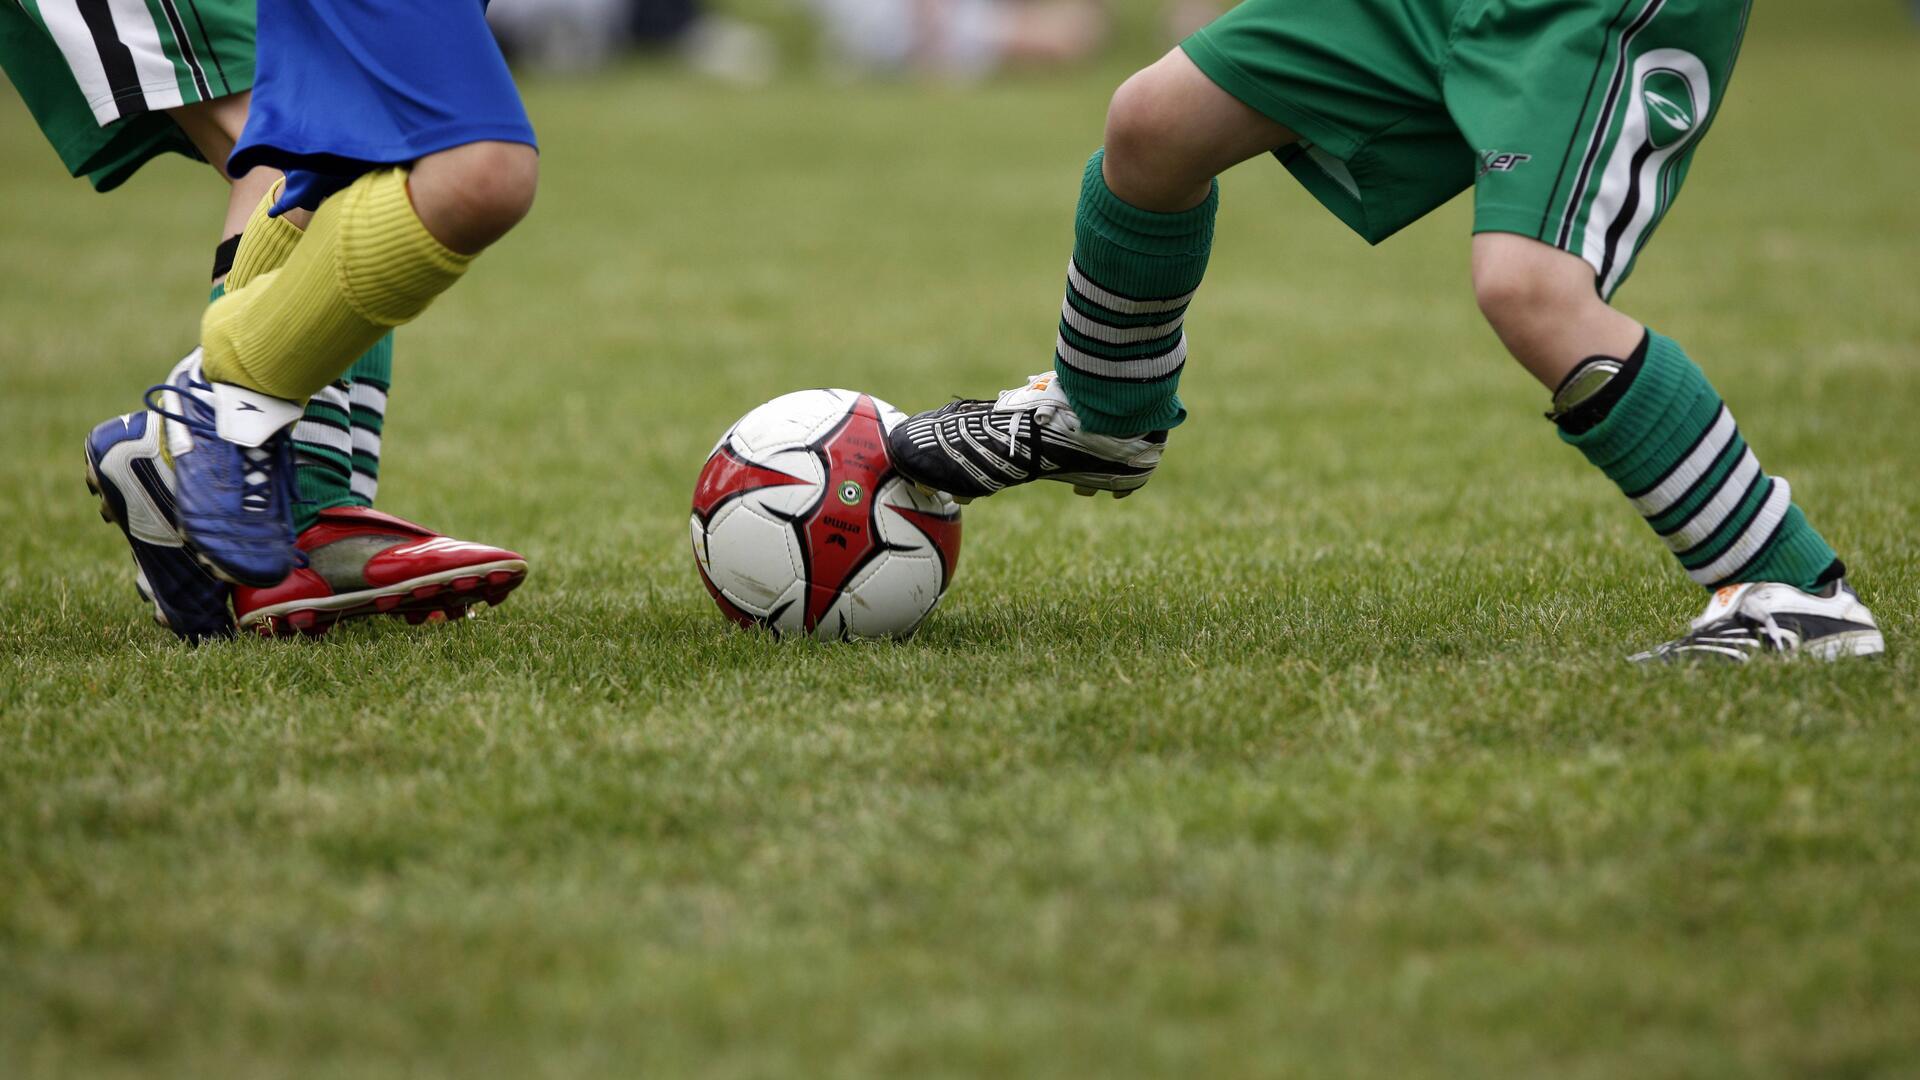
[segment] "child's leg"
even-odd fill
[[[509,230],[530,208],[537,170],[537,153],[529,146],[507,143],[478,143],[430,154],[410,169],[391,168],[370,172],[322,204],[286,264],[211,305],[202,323],[206,374],[212,381],[230,383],[290,401],[303,401],[335,379],[393,328],[415,318],[463,273],[475,254]],[[411,190],[411,174],[422,178],[417,192]]]
[[[1792,501],[1788,483],[1766,475],[1711,383],[1679,346],[1611,308],[1594,293],[1594,269],[1585,260],[1526,237],[1485,232],[1474,239],[1475,289],[1484,314],[1517,359],[1555,394],[1555,418],[1563,437],[1619,486],[1696,582],[1711,589],[1737,582],[1781,582],[1810,592],[1845,573],[1834,553]]]
[[[1217,202],[1215,175],[1234,164],[1298,139],[1290,130],[1252,110],[1216,85],[1177,49],[1124,83],[1114,95],[1107,117],[1104,148],[1089,161],[1076,214],[1074,250],[1057,334],[1055,361],[1061,387],[1088,432],[1123,435],[1169,428],[1184,417],[1176,393],[1186,354],[1184,315],[1202,279],[1210,253]]]

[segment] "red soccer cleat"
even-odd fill
[[[497,606],[527,577],[526,559],[506,549],[449,538],[395,516],[366,508],[348,507],[323,510],[317,521],[298,536],[297,544],[309,563],[271,588],[235,587],[232,599],[238,626],[264,635],[323,634],[338,620],[378,615],[402,616],[411,624],[464,618],[476,602]]]

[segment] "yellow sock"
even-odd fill
[[[225,292],[232,294],[264,274],[283,266],[305,233],[284,217],[270,217],[267,212],[279,200],[285,182],[283,178],[276,181],[253,211],[244,228],[242,238],[224,286]]]
[[[391,329],[412,320],[464,273],[473,256],[452,252],[431,236],[414,212],[407,189],[405,169],[387,169],[365,175],[323,203],[283,266],[254,278],[246,289],[226,294],[208,307],[202,323],[203,371],[210,380],[238,385],[291,401],[303,401],[336,378]]]

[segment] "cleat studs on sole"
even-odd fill
[[[405,596],[394,594],[377,597],[374,602],[375,610],[380,613],[391,612],[405,600]]]
[[[1132,495],[1135,491],[1131,490],[1120,490],[1113,493],[1115,499],[1117,500],[1126,498]]]
[[[957,496],[953,496],[953,501],[958,504],[963,506],[970,505],[974,500],[973,496]]]
[[[1073,491],[1075,495],[1085,497],[1091,497],[1096,495],[1097,489],[1093,487],[1085,485],[1073,485]]]

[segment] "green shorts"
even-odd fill
[[[1625,277],[1682,186],[1693,152],[1724,96],[1744,32],[1750,0],[1247,0],[1184,42],[1184,51],[1218,86],[1302,138],[1275,154],[1319,200],[1370,242],[1377,243],[1474,185],[1476,231],[1521,233],[1580,256],[1593,265],[1600,294],[1609,298]]]
[[[102,192],[117,186],[153,157],[168,151],[200,156],[164,110],[246,91],[254,82],[254,0],[139,0],[111,3],[100,0],[11,0],[0,3],[0,65],[72,175],[86,177]]]

